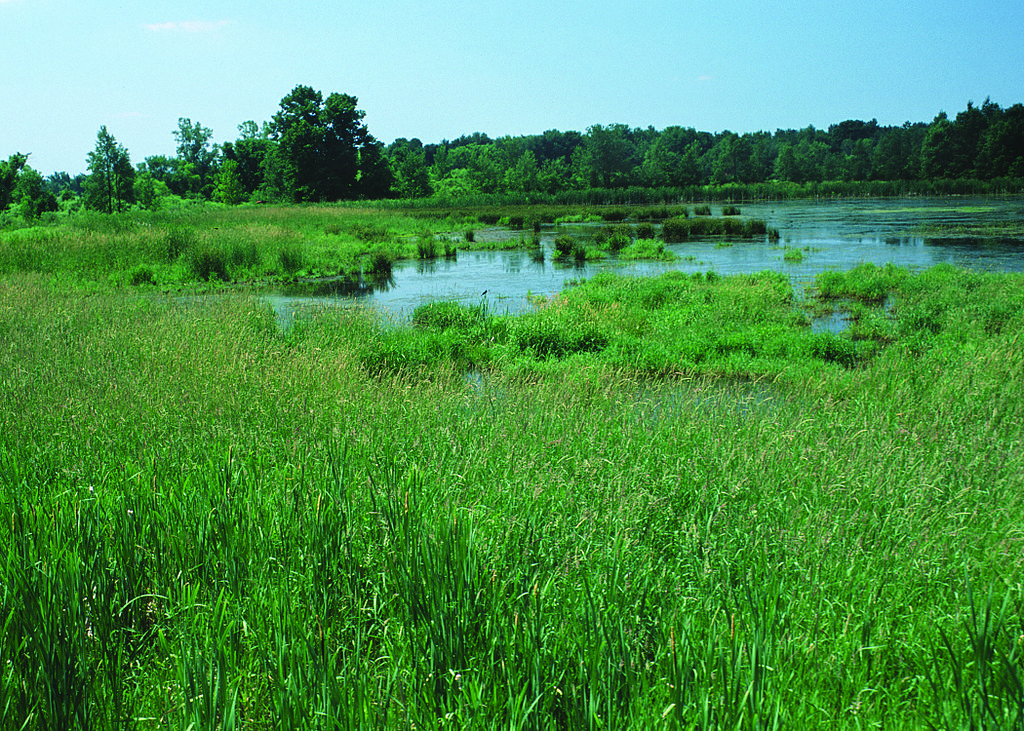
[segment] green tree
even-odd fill
[[[160,207],[164,199],[170,197],[172,193],[166,183],[156,178],[146,170],[140,169],[136,174],[133,186],[133,190],[136,203],[146,210],[154,210]]]
[[[752,147],[747,136],[740,136],[726,130],[710,153],[715,159],[712,170],[712,182],[719,184],[732,182],[739,183],[751,182],[752,178],[751,165]]]
[[[262,128],[255,122],[251,120],[241,123],[238,128],[240,136],[235,142],[225,142],[222,148],[223,162],[232,161],[238,165],[232,175],[237,175],[238,181],[245,198],[250,198],[256,191],[264,186],[267,159],[275,154],[277,143],[270,139],[272,130],[269,124],[264,124]]]
[[[506,191],[527,193],[539,190],[541,186],[539,177],[540,169],[535,156],[531,150],[524,150],[511,166],[506,167],[503,186]]]
[[[127,150],[109,133],[106,126],[102,126],[98,133],[96,147],[87,157],[87,164],[90,174],[86,182],[87,207],[109,213],[124,211],[134,200],[134,189],[135,171],[131,164]]]
[[[208,199],[212,196],[213,183],[219,154],[219,147],[211,144],[212,130],[186,118],[178,118],[178,128],[174,133],[177,146],[177,155],[185,169],[188,182],[186,194],[190,197],[202,197]]]
[[[649,184],[657,186],[684,186],[700,184],[702,175],[699,160],[701,153],[699,142],[699,135],[695,129],[671,126],[662,131],[661,135],[648,148],[644,164],[645,176]]]
[[[788,182],[802,182],[801,176],[792,144],[788,142],[784,142],[781,146],[774,164],[774,177],[778,180]]]
[[[355,197],[359,192],[360,153],[375,142],[363,122],[365,113],[357,108],[358,98],[345,94],[333,93],[325,99],[319,91],[300,84],[281,101],[281,110],[274,116],[272,124],[273,136],[276,140],[288,190],[295,201],[330,201]]]
[[[592,187],[610,188],[628,186],[631,182],[631,174],[637,165],[636,146],[630,138],[630,130],[625,124],[616,124],[605,126],[599,124],[589,127],[581,147],[577,149],[576,163],[579,176]]]
[[[9,157],[6,162],[0,160],[0,213],[8,207],[12,201],[14,192],[17,182],[18,176],[26,165],[28,157],[28,154],[15,153]]]
[[[55,212],[60,209],[56,197],[46,189],[45,182],[40,173],[26,165],[18,178],[14,196],[19,202],[19,206],[22,217],[27,221],[33,221],[45,212]]]
[[[241,175],[237,161],[228,159],[223,162],[217,176],[215,199],[230,205],[235,205],[245,200],[246,192],[242,183]]]
[[[927,179],[949,178],[955,176],[954,155],[955,145],[953,139],[952,124],[944,111],[937,115],[928,129],[923,140],[921,152],[922,176]]]
[[[398,138],[387,148],[386,157],[392,173],[394,194],[402,198],[417,198],[431,195],[430,174],[426,161],[425,149],[421,141],[416,138],[409,140],[405,138]]]
[[[1004,111],[996,121],[992,122],[986,132],[982,145],[984,156],[987,161],[987,177],[1024,177],[1024,105],[1016,104]]]
[[[393,176],[385,155],[383,143],[369,136],[359,150],[359,174],[357,192],[360,197],[368,199],[382,199],[390,196],[394,181]]]

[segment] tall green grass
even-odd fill
[[[285,332],[262,301],[238,294],[188,300],[130,291],[84,294],[56,290],[40,275],[12,275],[0,287],[0,728],[1014,728],[1023,722],[1021,500],[1024,351],[1020,333],[1019,275],[983,275],[943,267],[899,281],[891,293],[894,338],[853,369],[801,352],[750,379],[727,379],[676,368],[672,379],[643,378],[644,371],[602,358],[631,331],[637,348],[662,344],[668,354],[690,332],[733,330],[742,319],[767,342],[774,321],[796,306],[785,283],[769,275],[735,278],[603,278],[520,320],[439,304],[419,313],[416,343],[449,341],[447,354],[422,344],[408,350],[405,330],[368,314],[335,308],[300,320]],[[473,329],[516,346],[468,379],[458,358]]]

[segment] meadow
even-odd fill
[[[1021,275],[971,272],[943,265],[918,272],[872,265],[820,274],[811,298],[798,298],[782,275],[667,274],[647,279],[601,274],[514,316],[456,302],[433,302],[399,325],[357,308],[316,311],[284,330],[265,300],[241,288],[188,297],[121,277],[140,264],[109,241],[166,244],[175,228],[105,220],[63,248],[38,230],[3,239],[0,291],[0,592],[0,728],[408,729],[1021,728],[1024,724],[1024,504],[1024,355]],[[272,213],[300,217],[313,243],[296,247],[307,262],[326,258],[316,241],[364,227],[440,235],[454,222],[374,212],[314,220],[316,208]],[[251,223],[260,262],[293,240],[275,238],[269,210]],[[842,333],[815,330],[814,314],[842,309],[851,324]],[[244,224],[195,220],[189,226],[199,241]]]

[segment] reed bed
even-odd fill
[[[357,311],[326,310],[282,330],[268,306],[250,295],[228,294],[186,300],[126,290],[89,294],[59,289],[43,274],[11,274],[0,288],[0,598],[0,728],[346,729],[351,728],[1014,728],[1024,723],[1022,521],[1024,355],[1016,279],[941,269],[893,281],[897,320],[886,346],[854,368],[826,360],[814,368],[796,367],[806,352],[755,380],[689,372],[652,380],[633,368],[555,351],[529,369],[495,367],[469,377],[452,354],[416,361],[399,345],[388,369],[372,358],[400,329]],[[610,295],[665,306],[680,295],[669,281],[599,283],[588,299],[595,329],[613,312]],[[437,305],[415,327],[436,334],[497,322],[486,313]],[[745,305],[754,319],[780,305],[773,284],[762,281]],[[828,283],[833,301],[850,296],[875,271]],[[743,291],[730,281],[714,294]]]

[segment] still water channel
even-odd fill
[[[568,280],[586,279],[603,270],[634,276],[649,276],[672,270],[688,272],[711,271],[724,275],[770,270],[785,272],[799,291],[823,270],[848,270],[862,263],[893,264],[919,270],[941,263],[988,271],[1024,271],[1024,198],[911,198],[845,201],[799,201],[741,205],[742,216],[762,219],[781,232],[781,241],[708,238],[665,246],[679,257],[673,262],[625,262],[613,257],[580,265],[551,261],[552,241],[562,231],[588,236],[586,226],[545,227],[541,235],[546,254],[544,263],[534,261],[526,251],[459,251],[456,260],[396,262],[392,281],[385,285],[373,285],[326,294],[276,289],[266,294],[282,322],[289,322],[307,307],[370,305],[399,321],[409,318],[417,306],[435,299],[453,299],[475,305],[485,296],[493,313],[518,312],[528,309],[528,294],[550,296],[559,292]],[[477,241],[514,238],[530,234],[499,228],[476,229]],[[981,238],[956,232],[991,226],[1002,233]],[[785,257],[786,250],[799,250],[802,258]],[[720,215],[720,206],[712,206],[713,215]]]

